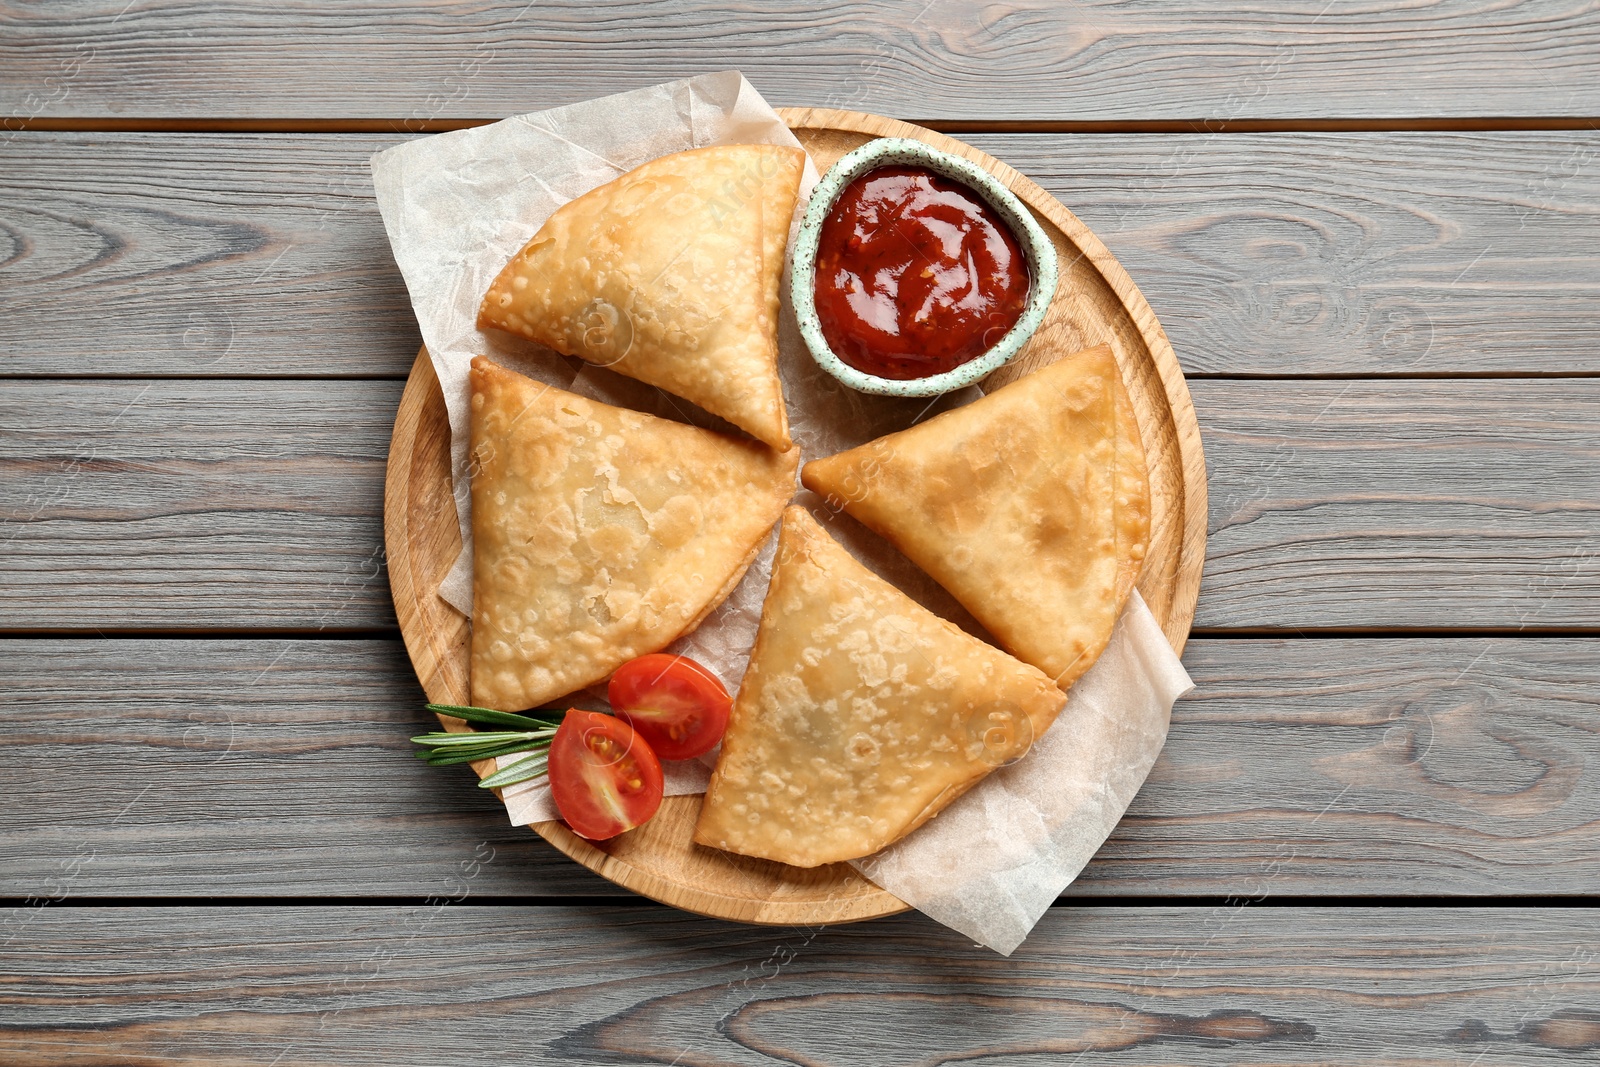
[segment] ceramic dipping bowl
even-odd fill
[[[912,139],[880,137],[844,155],[818,182],[801,221],[789,273],[791,297],[802,337],[815,362],[837,380],[863,393],[904,397],[930,397],[973,385],[1015,357],[1041,324],[1059,283],[1056,248],[1022,202],[994,176],[973,162]],[[915,379],[890,379],[867,373],[844,362],[832,351],[823,334],[814,299],[816,258],[822,226],[842,193],[855,179],[872,170],[889,166],[918,166],[965,185],[980,196],[1017,238],[1029,271],[1029,294],[1021,317],[999,342],[977,357],[946,372]]]

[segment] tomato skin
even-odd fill
[[[659,810],[665,788],[659,759],[642,737],[624,720],[602,713],[568,709],[551,744],[548,759],[548,776],[553,800],[564,821],[576,834],[591,840],[606,840],[647,821]]]
[[[725,733],[732,700],[719,679],[703,666],[687,657],[658,653],[637,657],[616,670],[608,686],[608,698],[616,715],[626,719],[648,742],[662,759],[680,760],[694,758],[713,749]]]

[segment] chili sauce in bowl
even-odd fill
[[[814,359],[833,376],[861,392],[928,397],[976,382],[1013,357],[1040,324],[1057,284],[1055,249],[1019,200],[981,167],[915,140],[887,138],[868,143],[841,159],[820,182],[803,219],[791,272],[791,294],[802,334]]]
[[[944,373],[977,358],[998,343],[1023,315],[1030,280],[1019,242],[987,203],[967,186],[924,168],[890,165],[860,175],[845,188],[823,223],[817,249],[813,300],[823,336],[836,356],[856,369],[888,379],[908,380]]]

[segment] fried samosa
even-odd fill
[[[660,157],[558,208],[494,281],[480,306],[479,327],[497,327],[656,386],[692,402],[780,450],[790,446],[783,396],[776,366],[779,287],[785,247],[805,156],[801,150],[770,145],[732,145],[697,149]]]
[[[1148,541],[1151,511],[1144,451],[1133,411],[1110,348],[1102,346],[1066,357],[972,403],[844,453],[805,464],[803,485],[838,502],[853,516],[884,537],[953,594],[1012,654],[1044,671],[1065,690],[1099,657],[1141,568]]]
[[[806,867],[867,856],[913,831],[997,767],[1022,756],[1060,710],[1066,697],[1044,674],[977,639],[928,611],[860,564],[799,506],[785,511],[776,561],[750,663],[737,696],[695,833],[698,844]]]
[[[470,411],[474,602],[470,651],[472,699],[479,705],[510,711],[530,708],[601,680],[629,658],[661,649],[696,626],[737,584],[793,493],[798,450],[778,453],[764,445],[600,403],[536,382],[479,357],[472,362]]]

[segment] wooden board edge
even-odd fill
[[[419,419],[431,391],[440,389],[426,346],[420,348],[404,387],[396,414],[386,466],[384,494],[384,532],[387,569],[398,625],[414,670],[430,702],[455,702],[457,696],[446,689],[420,607],[422,593],[416,583],[410,541],[410,480]]]
[[[619,860],[577,835],[559,821],[531,824],[533,830],[564,854],[617,885],[664,904],[705,917],[762,926],[796,926],[841,925],[890,916],[911,910],[911,906],[857,874],[874,891],[849,898],[849,903],[841,909],[835,901],[826,913],[819,902],[755,900],[712,892],[696,886],[665,879]],[[697,799],[698,795],[665,798],[663,804]]]

